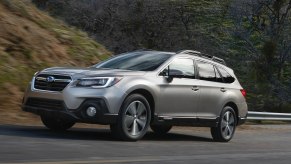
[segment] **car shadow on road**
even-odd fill
[[[83,140],[92,140],[115,141],[119,141],[112,134],[109,129],[102,128],[98,129],[92,128],[71,128],[70,130],[63,132],[55,132],[40,126],[31,126],[9,125],[0,125],[0,135],[11,136],[16,136],[36,138],[59,139]],[[208,142],[212,142],[212,139],[204,137],[178,133],[170,132],[164,135],[158,135],[152,132],[148,132],[143,138],[142,141],[191,141]]]

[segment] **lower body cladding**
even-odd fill
[[[119,115],[109,113],[107,106],[104,100],[103,99],[95,98],[91,98],[85,99],[81,105],[76,109],[69,109],[64,102],[65,101],[60,100],[40,98],[36,98],[30,97],[26,99],[26,101],[22,107],[23,110],[29,112],[39,115],[43,116],[54,117],[59,117],[76,122],[90,123],[105,124],[112,124],[116,123],[117,117]]]
[[[108,108],[104,100],[100,98],[89,98],[85,99],[77,109],[69,109],[66,105],[64,101],[60,100],[41,98],[37,98],[29,97],[26,101],[22,107],[23,110],[29,112],[39,115],[54,117],[60,117],[71,120],[75,122],[91,123],[100,124],[113,124],[117,122],[118,114],[113,114],[109,113]],[[177,126],[194,126],[213,127],[217,127],[219,121],[219,117],[213,118],[206,118],[186,117],[164,116],[160,116],[156,114],[154,116],[153,123],[158,124],[169,124]],[[237,121],[237,125],[240,125],[246,122],[246,117],[242,117],[238,116]]]
[[[213,118],[189,117],[184,117],[166,116],[161,116],[155,115],[154,119],[154,123],[157,124],[167,124],[177,126],[185,126],[204,127],[217,127],[220,119],[220,117]],[[242,117],[238,116],[237,119],[237,125],[240,125],[245,123],[246,121],[246,117]]]

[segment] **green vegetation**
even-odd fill
[[[62,1],[54,0],[32,0],[38,7],[47,11],[52,15],[62,19],[69,24],[86,31],[90,36],[94,38],[114,52],[118,53],[143,48],[171,51],[177,51],[183,49],[193,49],[224,58],[227,62],[236,72],[242,84],[248,92],[248,99],[250,110],[268,111],[287,112],[291,112],[291,70],[290,66],[291,58],[291,15],[290,11],[291,5],[291,0],[230,0],[222,1],[204,0],[200,1],[196,0],[134,0],[130,1],[124,0],[113,0],[109,1],[95,0],[89,0],[85,1],[75,0]]]
[[[1,23],[0,37],[0,114],[2,121],[10,117],[7,117],[8,113],[17,113],[12,117],[17,117],[23,93],[32,77],[35,72],[47,67],[58,66],[89,66],[97,63],[101,60],[108,58],[111,54],[105,48],[88,37],[87,34],[75,28],[69,27],[62,22],[54,19],[44,12],[39,10],[27,0],[0,0],[0,25]]]
[[[250,110],[285,112],[291,112],[291,16],[291,0],[232,0],[220,1],[204,0],[200,1],[196,0],[112,0],[108,1],[98,0],[69,0],[65,1],[53,0],[31,0],[39,8],[46,11],[40,11],[28,0],[0,0],[0,22],[1,26],[0,37],[0,117],[5,119],[5,109],[19,110],[22,95],[33,74],[37,71],[47,67],[56,66],[89,66],[109,57],[110,53],[102,45],[116,53],[124,52],[142,48],[170,51],[177,51],[183,49],[193,49],[224,58],[229,66],[234,69],[242,84],[247,91]],[[61,21],[67,22],[70,27]],[[53,19],[52,16],[62,20]]]

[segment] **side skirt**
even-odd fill
[[[193,117],[175,116],[161,116],[155,115],[152,124],[166,124],[176,126],[188,126],[205,127],[217,127],[219,119],[219,117],[213,118],[199,118]]]

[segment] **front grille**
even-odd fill
[[[70,76],[58,75],[40,74],[35,78],[34,87],[36,89],[44,90],[55,91],[61,91],[71,82],[71,78]],[[51,79],[51,81],[50,81],[46,78],[50,77]]]
[[[47,99],[37,98],[28,98],[27,102],[26,103],[27,107],[28,106],[39,108],[42,108],[52,110],[64,110],[65,108],[64,102],[60,100]]]

